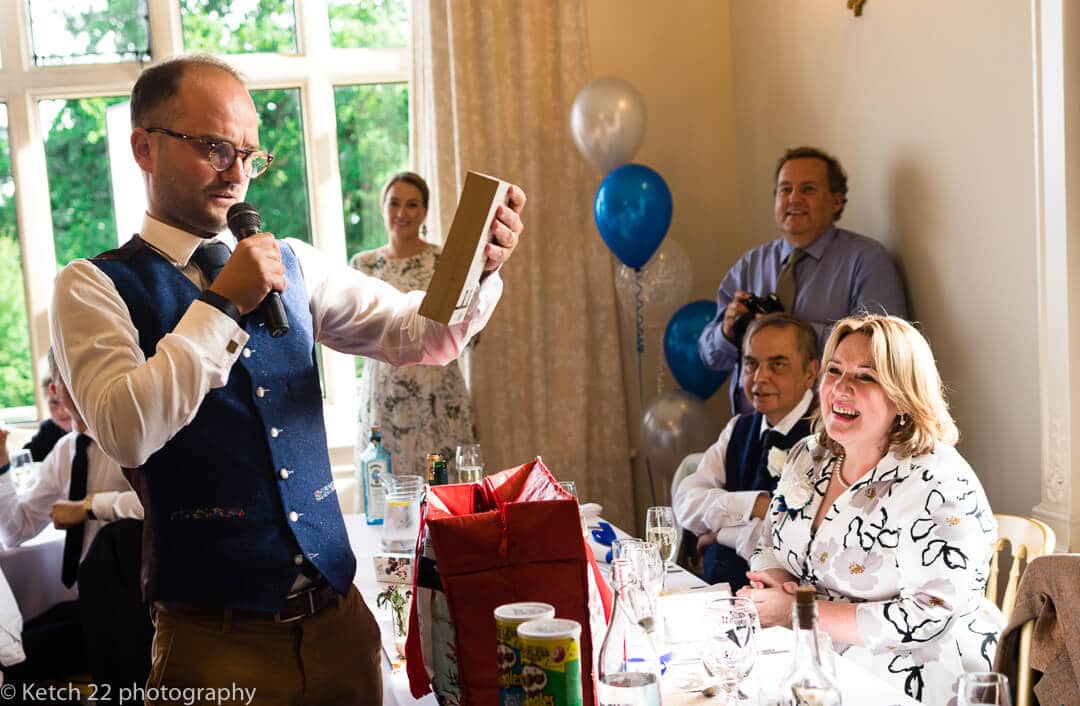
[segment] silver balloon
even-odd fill
[[[662,243],[659,249],[642,268],[638,276],[641,286],[641,304],[642,328],[648,331],[662,330],[678,308],[687,303],[693,283],[692,270],[690,260],[684,249],[670,235]],[[615,282],[619,302],[625,316],[629,316],[632,322],[637,314],[637,291],[636,272],[631,268],[619,263],[615,277]]]
[[[719,433],[718,426],[702,401],[693,395],[682,390],[675,390],[659,395],[646,409],[640,427],[639,446],[649,461],[652,473],[657,484],[669,483],[678,465],[687,454],[704,451],[715,441]]]
[[[575,99],[571,111],[571,130],[574,141],[582,155],[602,174],[606,174],[616,167],[631,160],[642,144],[646,127],[647,118],[644,100],[635,88],[625,80],[613,77],[604,77],[593,80],[580,90]]]

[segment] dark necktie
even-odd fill
[[[76,449],[72,464],[68,499],[72,501],[81,501],[85,499],[87,493],[88,473],[88,464],[87,451],[93,439],[81,433],[76,440]],[[75,584],[85,533],[85,522],[66,529],[62,568],[62,580],[65,586],[69,588]]]
[[[806,254],[804,250],[796,248],[790,254],[778,276],[775,292],[782,303],[786,312],[791,313],[797,290],[795,276],[795,267],[799,260]]]
[[[193,254],[191,258],[192,262],[198,266],[203,273],[208,287],[214,281],[225,265],[231,253],[225,244],[219,241],[208,241],[201,244]]]

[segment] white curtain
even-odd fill
[[[576,93],[589,79],[584,0],[525,2],[518,0],[415,0],[413,10],[413,152],[417,170],[430,181],[435,199],[428,221],[437,234],[449,225],[466,171],[481,171],[520,185],[529,197],[523,216],[527,227],[512,260],[501,271],[506,284],[503,299],[471,357],[471,380],[479,434],[489,471],[518,465],[540,454],[557,478],[577,481],[581,501],[601,502],[606,517],[626,528],[635,527],[628,436],[612,259],[592,225],[591,206],[598,180],[575,149],[569,131],[569,110]]]

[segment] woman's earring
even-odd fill
[[[420,228],[420,233],[422,237],[426,237],[428,232],[428,230],[426,224],[422,224]]]
[[[906,422],[906,418],[905,415],[901,414],[899,415],[898,416],[898,426],[901,427],[905,426]]]

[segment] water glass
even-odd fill
[[[650,601],[654,604],[663,589],[665,574],[663,562],[657,544],[648,541],[638,540],[633,542],[622,542],[620,549],[620,558],[626,558],[631,561],[642,585],[649,597]]]
[[[483,460],[480,445],[476,444],[457,445],[455,463],[458,483],[468,483],[479,482],[483,477]]]
[[[654,506],[647,509],[646,524],[646,539],[657,544],[665,566],[670,568],[674,567],[674,560],[677,555],[681,538],[680,531],[676,522],[672,506]]]
[[[738,690],[738,686],[751,672],[756,656],[756,635],[760,628],[756,608],[749,602],[722,600],[712,601],[707,605],[705,613],[706,635],[701,654],[702,663],[708,675],[716,679],[723,691],[725,704],[749,703],[749,698]]]
[[[21,492],[30,484],[35,467],[30,450],[21,449],[10,455],[10,468],[15,487]]]
[[[960,678],[957,691],[958,701],[958,706],[1011,706],[1011,698],[1008,680],[1006,676],[995,672],[971,672],[963,674]]]
[[[415,548],[419,532],[421,491],[409,490],[391,490],[386,497],[386,508],[381,538],[383,549],[390,552],[412,552]]]

